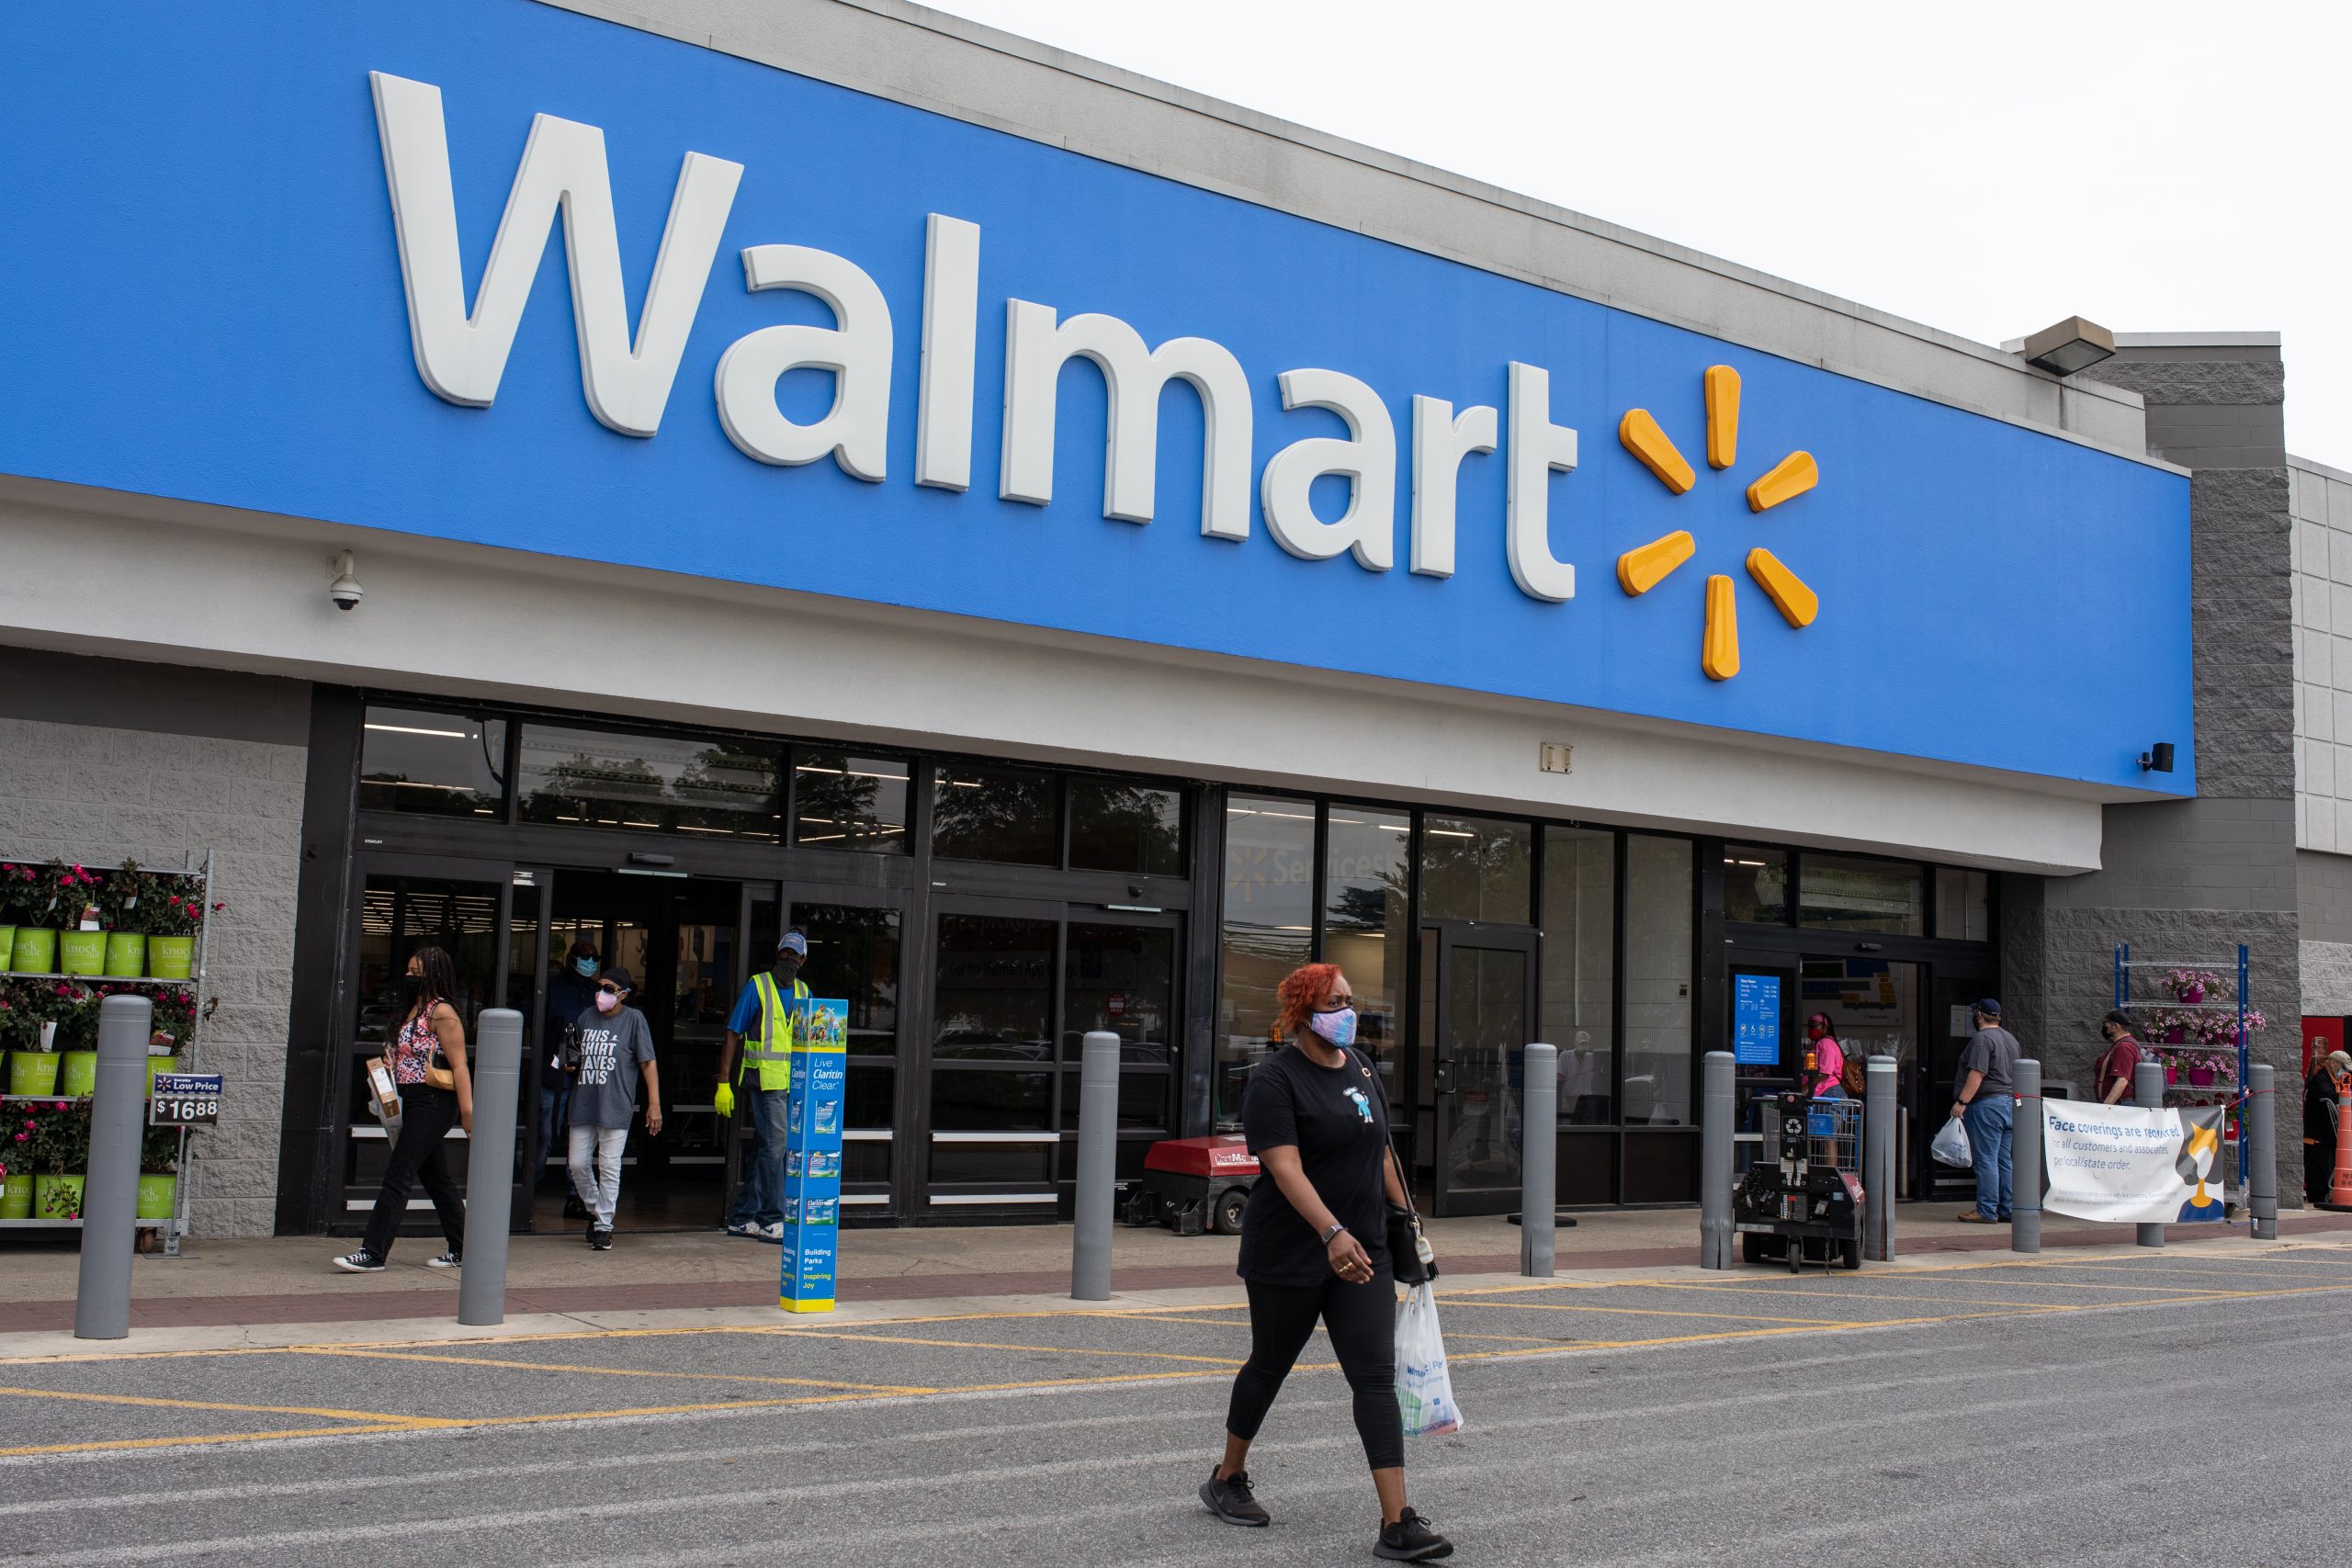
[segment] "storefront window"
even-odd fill
[[[1053,968],[1058,931],[1054,920],[952,913],[938,918],[933,1056],[1043,1061],[1052,1056]]]
[[[1801,860],[1800,923],[1806,928],[1919,936],[1925,935],[1925,891],[1923,868],[1915,864],[1807,852]]]
[[[1171,876],[1184,874],[1181,797],[1177,791],[1080,775],[1070,781],[1070,866],[1075,869]]]
[[[1724,915],[1728,920],[1786,925],[1789,918],[1788,887],[1788,852],[1735,843],[1724,849]]]
[[[1542,922],[1541,1039],[1556,1044],[1558,1084],[1556,1119],[1560,1124],[1591,1125],[1614,1122],[1613,970],[1615,834],[1605,831],[1552,827],[1545,829]]]
[[[1623,1122],[1629,1125],[1692,1125],[1692,849],[1688,840],[1631,834],[1627,839],[1624,943],[1624,1038]]]
[[[899,960],[899,912],[896,909],[802,902],[795,899],[793,920],[805,931],[810,947],[802,975],[815,996],[842,998],[847,1001],[848,1051],[852,1056],[895,1056],[897,1049],[897,992]],[[849,1125],[889,1126],[887,1121]]]
[[[1990,941],[1990,878],[1987,872],[1945,867],[1936,870],[1938,909],[1936,935],[1948,940]]]
[[[1359,1015],[1359,1043],[1386,1076],[1393,1074],[1395,1053],[1400,1041],[1408,951],[1407,942],[1410,818],[1404,811],[1337,803],[1329,807],[1322,894],[1325,931],[1324,959],[1340,965],[1351,984]]]
[[[1030,865],[1054,865],[1059,863],[1056,775],[1040,770],[944,764],[938,769],[933,820],[933,852],[942,857]]]
[[[909,853],[909,764],[902,760],[805,749],[796,751],[794,768],[794,841],[797,845],[897,853]]]
[[[522,821],[683,833],[779,843],[782,821],[780,749],[755,742],[650,735],[633,735],[528,724],[523,729],[519,765]]]
[[[1216,1116],[1227,1125],[1238,1120],[1242,1083],[1250,1068],[1271,1053],[1279,980],[1310,956],[1316,882],[1313,866],[1316,809],[1311,802],[1234,794],[1226,807],[1221,983],[1216,1081]]]
[[[1478,818],[1429,816],[1424,818],[1422,859],[1422,901],[1425,919],[1463,919],[1527,924],[1531,919],[1531,828],[1527,823]]]
[[[365,714],[358,804],[364,809],[496,818],[504,816],[506,721],[460,713],[369,705]]]

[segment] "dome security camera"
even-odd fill
[[[363,588],[353,573],[353,556],[350,550],[339,552],[333,565],[336,574],[329,585],[329,593],[332,602],[338,610],[348,612],[359,603],[364,592]]]

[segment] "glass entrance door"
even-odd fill
[[[1754,1097],[1796,1088],[1804,1080],[1805,1023],[1815,1013],[1827,1016],[1833,1035],[1849,1056],[1889,1055],[1897,1063],[1896,1169],[1899,1199],[1922,1196],[1924,1138],[1919,1131],[1922,964],[1865,956],[1829,956],[1735,950],[1729,967],[1729,1038],[1736,1059],[1736,1168],[1743,1168],[1761,1134]]]
[[[1465,924],[1436,928],[1436,973],[1428,1023],[1434,1092],[1433,1209],[1439,1214],[1508,1212],[1519,1205],[1524,1053],[1534,1001],[1535,942],[1532,933],[1486,931]]]

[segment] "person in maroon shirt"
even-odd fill
[[[2132,1020],[2123,1010],[2112,1010],[2101,1021],[2100,1032],[2109,1043],[2095,1068],[2095,1092],[2099,1103],[2112,1105],[2124,1102],[2132,1094],[2134,1071],[2142,1057],[2142,1050],[2131,1034]]]

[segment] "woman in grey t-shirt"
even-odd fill
[[[624,1147],[636,1108],[636,1074],[641,1069],[646,1093],[646,1124],[649,1134],[659,1134],[662,1121],[654,1043],[645,1015],[625,1002],[633,989],[633,977],[616,966],[600,976],[594,1005],[578,1014],[574,1086],[571,1105],[569,1163],[573,1187],[589,1213],[587,1244],[595,1250],[610,1249]]]

